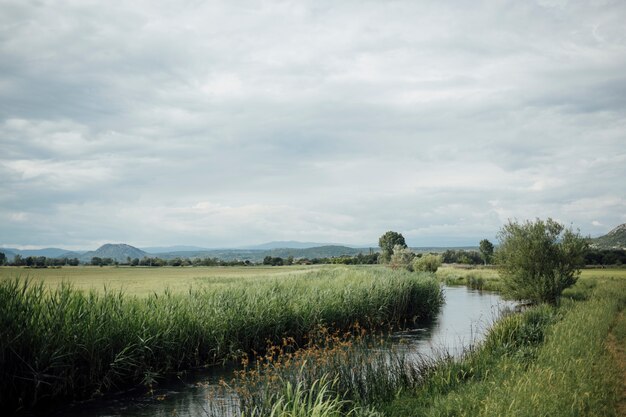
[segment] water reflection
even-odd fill
[[[233,394],[223,390],[217,385],[220,378],[229,379],[233,369],[213,369],[209,372],[205,371],[187,374],[176,381],[149,394],[137,394],[117,395],[109,398],[72,405],[52,415],[56,417],[119,417],[123,416],[142,417],[169,417],[173,416],[182,417],[237,414],[237,400]],[[395,333],[388,338],[392,345],[396,345],[410,355],[416,357],[425,356],[430,358],[438,356],[443,350],[452,355],[458,355],[470,344],[480,340],[489,326],[505,309],[514,307],[513,303],[503,301],[498,294],[468,289],[464,287],[444,287],[446,302],[437,318],[425,327],[415,328]]]

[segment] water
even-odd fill
[[[503,301],[498,294],[468,289],[464,287],[444,287],[446,302],[437,318],[427,326],[394,333],[389,339],[392,343],[396,343],[410,355],[436,357],[444,351],[452,355],[458,355],[471,344],[480,340],[489,326],[500,314],[503,309],[514,307],[512,303]],[[233,369],[214,369],[210,371],[187,373],[176,381],[160,387],[150,394],[130,393],[72,405],[51,415],[55,417],[117,417],[121,416],[140,417],[194,417],[207,415],[208,397],[215,399],[216,385],[220,378],[229,380]],[[227,403],[233,403],[235,398],[224,397],[221,399]]]

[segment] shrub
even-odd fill
[[[442,258],[440,255],[428,254],[424,255],[413,260],[413,269],[416,271],[428,272],[435,273],[442,264]]]

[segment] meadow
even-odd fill
[[[93,290],[100,292],[106,290],[121,290],[127,295],[146,296],[166,289],[175,294],[187,293],[190,289],[205,289],[241,283],[262,281],[269,279],[302,274],[313,273],[321,269],[336,269],[337,267],[326,265],[296,266],[284,266],[280,268],[269,266],[225,267],[154,267],[102,266],[84,266],[53,268],[0,267],[0,281],[13,279],[17,277],[29,279],[33,283],[41,283],[48,288],[57,288],[63,283],[70,283],[74,289],[86,291]]]
[[[161,379],[178,371],[233,360],[253,352],[263,353],[269,344],[288,338],[297,346],[305,344],[307,335],[321,326],[334,330],[348,330],[356,323],[368,329],[392,326],[415,320],[426,320],[436,314],[443,300],[438,283],[431,276],[387,269],[335,267],[311,269],[269,268],[269,274],[244,275],[253,270],[223,269],[233,275],[224,276],[221,269],[212,275],[199,269],[167,269],[133,270],[140,275],[114,289],[110,273],[118,272],[116,268],[67,269],[73,271],[90,271],[86,276],[77,275],[66,280],[62,270],[33,270],[32,281],[15,277],[14,270],[0,281],[0,409],[7,410],[24,410],[54,402],[85,398],[105,392],[139,384],[150,387]],[[162,272],[188,275],[153,278],[143,274]],[[183,291],[183,284],[170,291],[176,278],[194,286]],[[43,274],[57,274],[58,281]],[[119,289],[131,287],[131,295]]]

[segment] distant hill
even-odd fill
[[[96,250],[87,252],[79,256],[79,260],[82,262],[90,262],[93,257],[107,258],[111,258],[120,262],[125,262],[129,256],[132,259],[137,258],[141,259],[149,254],[135,247],[125,244],[105,244]]]
[[[43,256],[49,258],[64,257],[66,253],[68,253],[67,249],[54,248],[32,249],[0,248],[0,252],[4,252],[9,260],[12,260],[17,253],[24,258],[29,256],[38,257]]]
[[[307,242],[293,241],[273,241],[265,243],[251,246],[244,247],[244,249],[261,250],[286,249],[286,248],[293,249],[303,249],[320,247],[331,246],[348,246],[346,245],[335,244],[325,243]]]
[[[199,251],[179,251],[155,254],[155,255],[163,259],[172,259],[177,257],[184,258],[216,258],[227,261],[234,260],[248,260],[252,262],[260,262],[267,256],[286,258],[292,256],[295,258],[311,258],[334,257],[348,255],[355,255],[359,253],[369,253],[369,248],[352,248],[344,246],[332,245],[327,245],[323,246],[310,248],[284,248],[264,250],[254,249],[219,249]]]
[[[5,254],[6,257],[9,262],[13,260],[16,253],[15,254],[14,249],[6,248],[0,248],[0,252]]]
[[[151,254],[155,254],[177,252],[187,252],[192,251],[196,252],[201,251],[207,251],[212,249],[195,246],[177,245],[172,246],[156,247],[144,247],[139,249],[147,253]]]
[[[626,223],[618,226],[605,235],[591,240],[591,246],[595,248],[602,249],[626,249]]]

